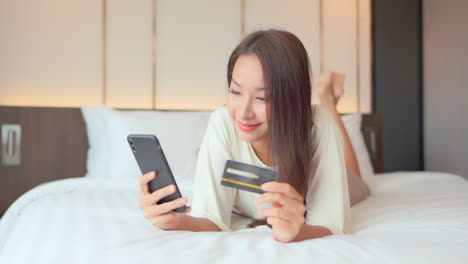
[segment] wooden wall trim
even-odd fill
[[[21,164],[17,166],[6,166],[0,165],[0,214],[4,213],[11,203],[26,191],[42,183],[59,179],[84,176],[86,172],[86,160],[88,145],[85,125],[80,108],[53,108],[31,107],[14,107],[0,106],[0,124],[20,124],[22,128],[21,157]]]
[[[383,147],[384,149],[383,136],[383,124],[382,115],[379,113],[373,113],[371,114],[363,114],[362,118],[362,122],[361,129],[371,161],[375,173],[384,173]]]

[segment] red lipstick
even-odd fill
[[[251,131],[255,129],[261,125],[259,124],[251,124],[243,123],[239,121],[237,121],[239,127],[242,131],[247,132]]]

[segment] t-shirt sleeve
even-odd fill
[[[230,231],[231,219],[231,215],[236,195],[236,189],[226,187],[220,184],[226,160],[231,159],[229,134],[226,122],[221,115],[225,113],[218,111],[214,111],[209,120],[208,126],[199,151],[195,175],[193,199],[191,216],[209,219],[223,231]]]
[[[344,234],[349,232],[350,222],[350,208],[344,151],[344,145],[341,133],[331,113],[325,109],[316,109],[315,128],[315,134],[313,148],[312,168],[311,173],[312,177],[306,197],[307,207],[306,224],[326,227],[335,234]]]

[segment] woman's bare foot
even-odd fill
[[[335,108],[338,102],[344,93],[343,85],[344,75],[335,73],[330,71],[321,72],[314,83],[313,92],[317,93],[318,96],[322,105]]]

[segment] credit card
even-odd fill
[[[226,186],[240,189],[261,194],[265,193],[261,188],[261,184],[271,181],[275,181],[277,178],[278,171],[273,169],[266,168],[232,160],[227,160],[223,174],[221,182],[222,185]]]

